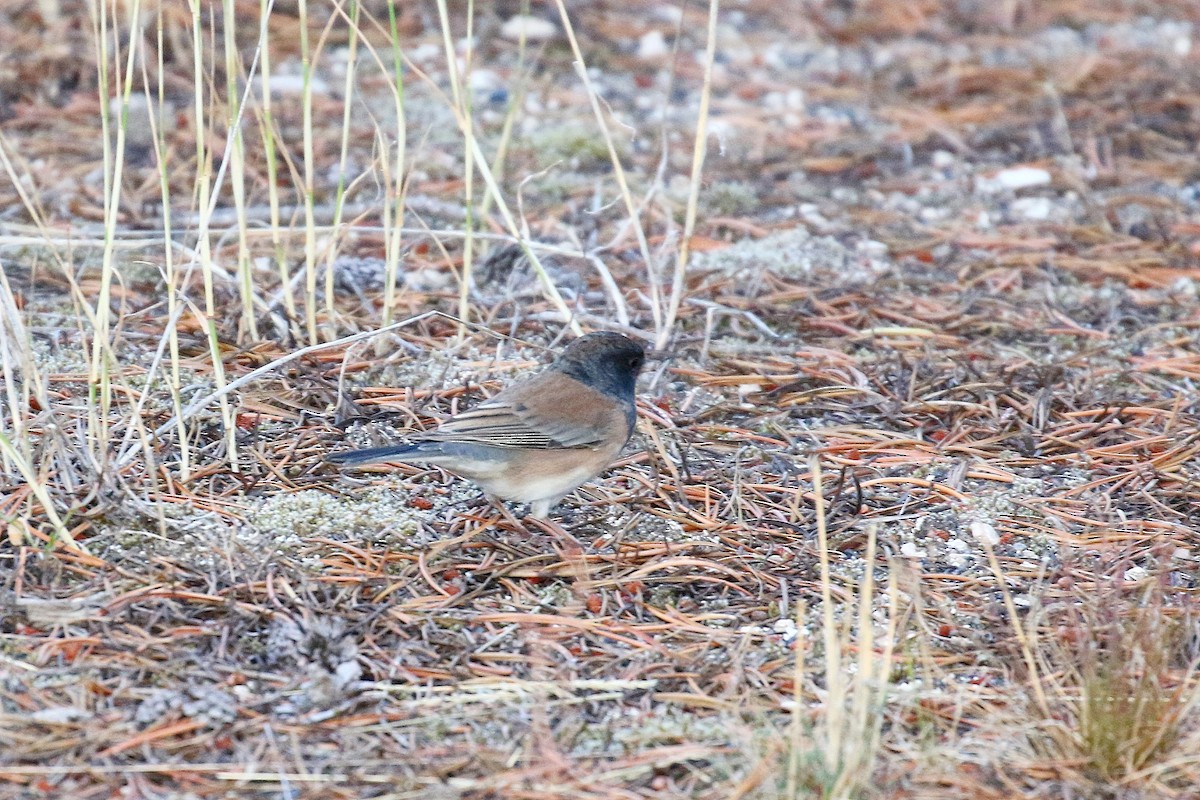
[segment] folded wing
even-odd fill
[[[553,374],[534,384],[514,387],[477,406],[446,421],[435,431],[420,438],[427,440],[469,442],[498,447],[553,450],[558,449],[593,448],[627,432],[628,427],[621,412],[603,395],[564,376]]]

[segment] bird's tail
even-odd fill
[[[391,461],[422,460],[423,452],[422,443],[407,444],[377,447],[332,453],[325,456],[325,460],[332,463],[344,465],[355,465]]]

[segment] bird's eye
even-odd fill
[[[644,362],[644,357],[635,355],[630,358],[629,363],[630,367],[635,370],[640,369]]]

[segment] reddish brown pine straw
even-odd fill
[[[0,353],[4,366],[0,499],[0,797],[477,798],[1193,798],[1200,783],[1200,569],[1200,300],[1200,204],[1194,160],[1200,79],[1189,41],[1200,21],[1189,3],[1044,2],[974,12],[958,2],[807,4],[802,16],[756,0],[722,12],[713,59],[703,64],[708,9],[564,4],[591,88],[582,90],[567,38],[521,41],[500,30],[510,11],[472,7],[472,69],[487,73],[451,102],[437,15],[362,4],[358,96],[371,110],[345,132],[333,51],[351,41],[338,10],[311,2],[270,18],[271,64],[316,52],[307,165],[297,139],[306,115],[298,92],[245,111],[245,207],[218,188],[206,257],[195,241],[196,129],[218,159],[225,150],[224,71],[252,64],[257,24],[236,30],[239,55],[192,72],[190,20],[163,6],[163,94],[175,104],[158,141],[170,168],[159,172],[151,145],[131,135],[126,171],[106,207],[95,70],[79,66],[93,19],[69,4],[0,11],[0,209]],[[338,473],[322,456],[428,427],[544,363],[568,334],[564,303],[581,328],[615,327],[668,337],[675,357],[641,384],[638,435],[609,472],[562,503],[549,527],[483,502],[466,482],[416,466]],[[701,192],[690,192],[694,125],[701,91],[712,112]],[[665,328],[682,230],[693,224],[675,326]],[[334,232],[337,163],[360,164]],[[155,87],[159,29],[151,28],[137,70]],[[161,248],[163,186],[175,209],[173,262]],[[653,90],[678,104],[649,122],[636,99]],[[111,337],[92,347],[96,305],[107,295]],[[215,91],[211,120],[194,121],[194,86]],[[408,151],[390,139],[394,104],[404,105]],[[399,252],[400,284],[392,294],[377,260]],[[446,23],[465,36],[467,10],[446,3]],[[460,169],[467,149],[486,165],[468,182]],[[304,263],[339,263],[338,274],[303,274]],[[389,64],[393,26],[408,62]],[[267,169],[264,128],[281,153]],[[503,249],[528,226],[533,245]]]

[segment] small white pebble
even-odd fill
[[[1200,289],[1195,280],[1186,276],[1182,276],[1171,283],[1171,291],[1176,294],[1182,294],[1188,299],[1194,299],[1200,295]]]
[[[497,72],[485,69],[472,70],[468,77],[468,83],[472,91],[476,93],[486,93],[494,91],[504,86],[504,82]]]
[[[938,169],[946,169],[954,166],[957,162],[957,157],[951,152],[943,150],[939,150],[934,152],[931,158],[932,165]]]
[[[1126,582],[1133,583],[1139,582],[1148,577],[1149,573],[1146,568],[1139,566],[1134,566],[1124,572],[1124,579]]]
[[[421,63],[432,61],[440,57],[443,52],[442,46],[431,43],[425,43],[414,48],[407,54],[414,62]]]
[[[639,38],[637,56],[645,60],[651,60],[663,58],[670,53],[670,49],[662,32],[655,29],[647,32]]]
[[[511,41],[518,41],[523,33],[527,41],[544,41],[554,38],[558,33],[558,27],[552,22],[540,17],[529,15],[516,15],[503,22],[500,31],[502,37]]]
[[[1014,216],[1031,221],[1041,221],[1049,218],[1053,210],[1053,204],[1049,198],[1041,197],[1024,197],[1014,201],[1011,206]]]
[[[773,633],[780,634],[787,636],[792,636],[796,635],[797,627],[794,620],[790,618],[781,618],[776,620],[772,627]]]
[[[270,89],[273,96],[297,96],[303,93],[305,83],[302,75],[278,74],[270,77]],[[329,94],[329,88],[326,82],[316,77],[310,77],[308,84],[311,93],[316,96],[324,96]],[[260,95],[262,82],[260,78],[259,85]]]
[[[912,542],[903,542],[900,548],[901,555],[912,558],[918,558],[925,557],[928,553],[924,550],[918,548],[916,544]]]
[[[988,547],[993,547],[999,543],[999,536],[993,526],[987,522],[977,521],[971,523],[970,529],[972,534],[983,544]]]
[[[742,405],[746,405],[748,396],[762,391],[762,386],[759,384],[749,384],[739,384],[737,387],[737,391]]]
[[[340,687],[344,688],[361,677],[362,673],[362,669],[357,661],[347,661],[338,665],[335,670],[336,683]]]
[[[778,91],[772,91],[767,93],[762,97],[761,104],[766,111],[782,111],[785,107],[786,102],[785,93]]]
[[[873,240],[863,240],[856,243],[855,249],[858,254],[871,258],[882,258],[887,256],[889,251],[888,245],[882,242]]]
[[[799,206],[798,210],[802,219],[810,225],[818,229],[826,229],[830,224],[829,220],[822,214],[818,205],[813,203],[804,203]]]
[[[89,712],[82,709],[70,706],[55,706],[34,711],[27,716],[36,723],[48,725],[60,725],[78,722],[92,716]]]
[[[977,180],[977,190],[992,193],[1006,190],[1015,191],[1026,188],[1049,184],[1051,180],[1051,175],[1047,170],[1034,167],[1022,166],[1001,170],[989,178],[982,177]]]

